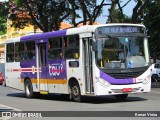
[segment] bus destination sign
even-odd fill
[[[118,33],[144,33],[144,28],[143,27],[133,26],[109,26],[105,27],[101,27],[97,29],[99,30],[97,31],[99,35],[102,34]]]

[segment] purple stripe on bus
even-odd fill
[[[66,79],[67,75],[66,74],[66,60],[49,60],[48,63],[48,65],[40,67],[39,72],[40,70],[40,78],[42,78],[46,79],[46,78],[55,80],[58,79]],[[19,63],[21,64],[20,65],[22,69],[28,68],[32,69],[30,71],[26,72],[21,72],[21,78],[27,78],[25,77],[32,78],[37,78],[37,71],[36,62],[30,62],[32,61],[28,62],[30,61],[26,62],[24,61]]]
[[[33,69],[33,66],[36,70],[36,61],[21,61],[20,64],[21,68],[24,69],[28,68]],[[25,77],[33,78],[37,78],[37,73],[36,71],[33,75],[32,71],[27,72],[23,72],[22,70],[21,74],[21,78],[27,78]]]
[[[68,30],[59,30],[61,31],[56,31],[43,33],[33,34],[35,35],[30,35],[22,37],[21,37],[20,41],[32,40],[43,39],[54,37],[62,36],[66,36],[66,31]]]
[[[134,82],[133,78],[121,79],[116,79],[112,77],[101,71],[100,72],[100,78],[101,78],[107,81],[111,84],[116,84],[114,85],[118,84],[116,85],[121,84],[121,85],[124,84],[133,84]]]

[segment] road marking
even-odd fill
[[[1,104],[0,105],[0,111],[1,115],[0,116],[0,120],[7,120],[11,118],[11,112],[14,111],[22,111],[22,110],[8,106]]]
[[[22,111],[22,110],[8,106],[1,104],[0,105],[0,109],[3,108],[7,108],[18,111]]]

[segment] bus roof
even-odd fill
[[[6,39],[6,40],[4,44],[6,43],[10,43],[19,42],[21,38],[20,36],[18,37],[10,38]],[[25,36],[33,35],[34,34],[38,34],[36,33],[29,33]]]
[[[15,37],[17,38],[11,38],[6,40],[5,43],[9,43],[18,42],[20,41],[20,37]]]
[[[89,25],[87,25],[83,26],[74,28],[70,28],[68,29],[55,31],[49,32],[44,33],[40,34],[33,35],[21,37],[21,41],[31,40],[35,39],[33,40],[40,39],[45,39],[49,37],[50,38],[54,37],[63,36],[71,35],[83,33],[92,32],[93,30],[92,31],[93,26]]]

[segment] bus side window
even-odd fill
[[[19,55],[20,54],[15,54],[15,62],[19,62],[21,59]]]
[[[14,62],[14,43],[10,43],[12,44],[7,44],[7,48],[6,59],[7,57],[6,62]]]
[[[25,42],[25,48],[24,46],[25,50],[24,48],[24,54],[25,60],[32,61],[30,60],[35,60],[35,42],[33,41],[28,41],[30,42]]]
[[[18,43],[15,43],[15,62],[21,62],[19,61],[24,60],[21,55],[21,54],[24,50],[24,42],[20,43],[22,42]]]
[[[67,43],[65,43],[65,47],[66,45],[65,50],[65,58],[68,59],[78,59],[79,57],[79,36],[78,35],[74,35],[72,36],[68,36],[67,39]]]
[[[57,37],[59,38],[53,38],[49,39],[48,48],[48,56],[49,60],[58,59],[62,59],[63,57],[63,50],[62,52],[63,45],[63,41],[61,37]]]
[[[7,54],[7,62],[14,62],[14,58],[13,54]]]

